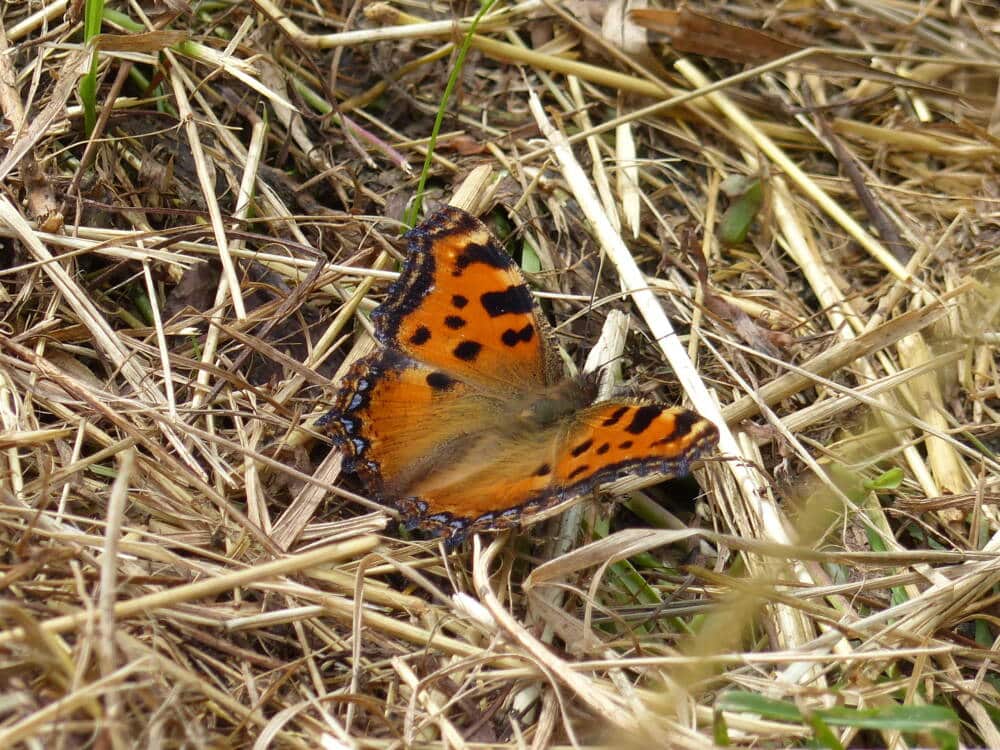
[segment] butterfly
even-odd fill
[[[719,434],[714,424],[690,410],[641,401],[611,400],[591,405],[596,390],[588,379],[566,379],[549,328],[518,266],[479,219],[457,208],[446,206],[407,233],[407,254],[401,274],[371,318],[379,350],[357,361],[346,374],[331,410],[322,421],[345,458],[345,469],[358,475],[374,498],[397,506],[407,527],[425,530],[454,546],[472,532],[501,530],[519,524],[524,517],[578,496],[627,473],[687,475],[693,462],[716,445]]]

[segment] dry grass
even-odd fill
[[[904,748],[919,745],[1000,747],[997,656],[1000,541],[998,439],[999,200],[998,14],[993,3],[850,0],[839,4],[698,3],[699,15],[651,16],[649,39],[602,3],[503,3],[474,36],[431,163],[426,204],[454,200],[492,210],[539,272],[533,278],[572,362],[620,360],[628,387],[670,402],[686,394],[701,412],[726,425],[719,456],[697,471],[698,486],[617,486],[623,505],[586,502],[521,534],[475,540],[447,557],[434,542],[400,540],[395,519],[365,498],[310,423],[323,412],[341,366],[369,346],[367,317],[397,267],[399,230],[465,26],[451,22],[471,5],[257,3],[161,4],[150,17],[123,3],[101,28],[97,131],[88,139],[75,89],[88,65],[76,3],[0,4],[0,540],[0,747],[473,747],[803,745]],[[730,228],[741,210],[752,218],[745,242],[726,241]]]

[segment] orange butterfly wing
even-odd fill
[[[356,362],[346,376],[333,408],[324,421],[333,427],[333,436],[345,455],[348,470],[360,475],[370,490],[381,498],[391,499],[407,493],[413,484],[440,467],[460,447],[455,443],[483,424],[489,405],[476,390],[444,373],[411,359],[398,350],[389,347]]]
[[[359,474],[373,493],[399,507],[409,528],[419,527],[445,536],[451,545],[459,542],[471,530],[501,529],[512,524],[527,502],[545,496],[552,477],[545,459],[555,444],[555,432],[514,435],[500,426],[506,420],[490,418],[504,413],[504,406],[460,381],[448,379],[441,371],[431,370],[391,349],[361,364],[364,392],[348,391],[335,408],[335,423],[347,440],[340,440],[349,468]],[[426,382],[435,381],[437,387],[427,388]]]
[[[642,475],[656,472],[674,476],[689,474],[692,462],[716,445],[719,431],[713,423],[690,410],[656,404],[606,401],[584,409],[572,418],[559,449],[554,482],[565,491],[581,492],[602,483],[629,473]]]
[[[545,322],[537,313],[533,298],[520,270],[481,221],[458,208],[445,207],[408,233],[408,256],[399,280],[390,289],[386,300],[372,315],[377,341],[451,375],[498,392],[541,388],[555,380],[560,370]]]

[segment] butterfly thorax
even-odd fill
[[[564,380],[532,396],[527,406],[518,413],[517,420],[520,428],[539,430],[548,428],[567,418],[592,402],[596,393],[596,386],[591,378],[576,378]]]

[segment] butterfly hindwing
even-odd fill
[[[717,439],[717,428],[691,410],[660,405],[611,401],[591,406],[542,431],[518,435],[510,439],[485,433],[469,453],[479,458],[474,462],[461,462],[428,476],[411,488],[414,492],[404,499],[404,510],[415,519],[412,525],[435,531],[455,539],[475,531],[494,531],[515,525],[521,517],[573,498],[625,475],[658,472],[668,476],[683,476],[689,472],[691,463],[712,447]]]

